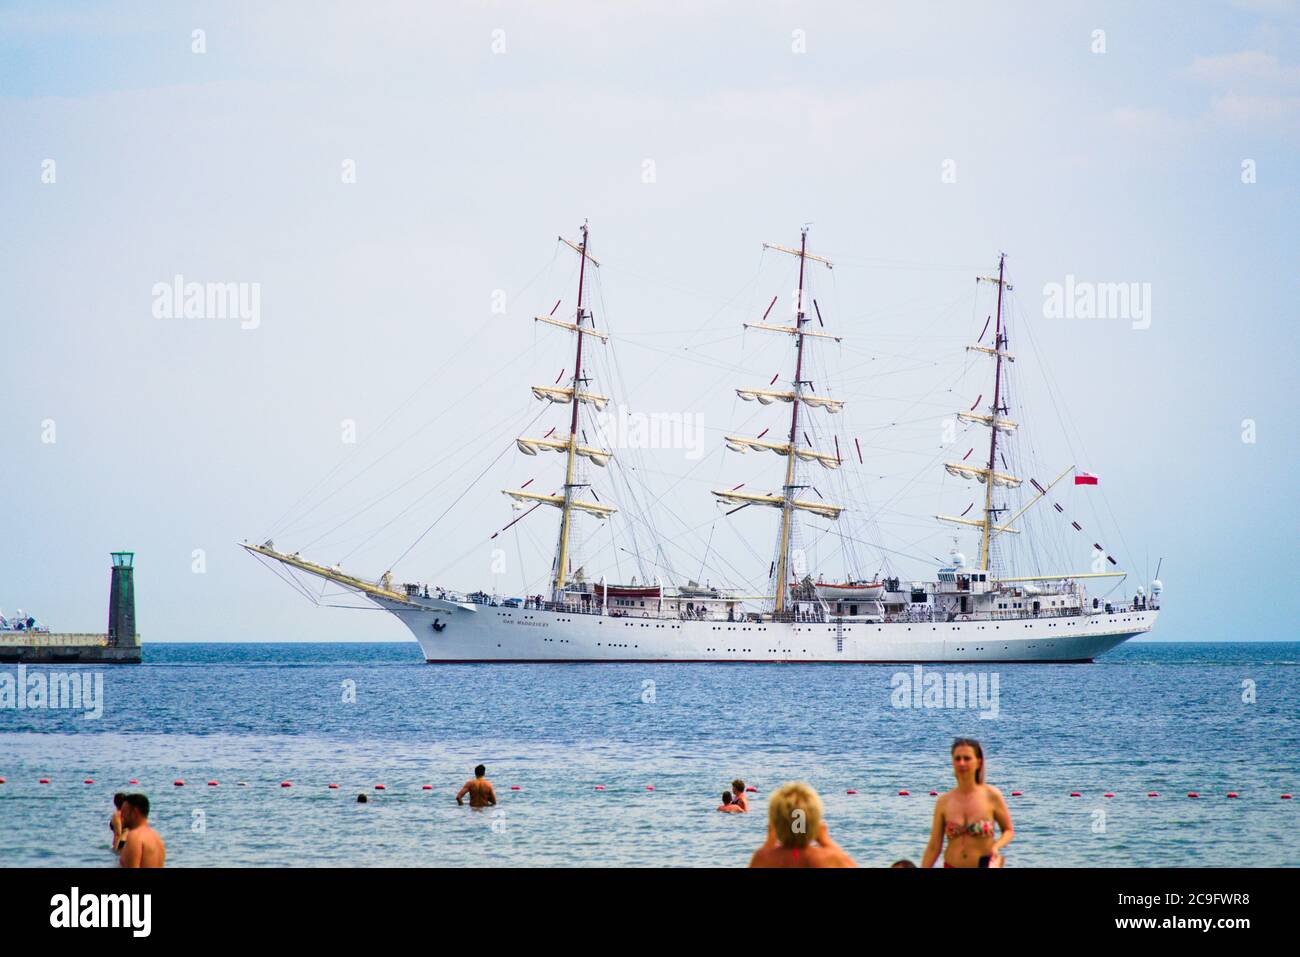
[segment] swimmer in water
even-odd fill
[[[149,804],[148,798],[142,794],[130,794],[125,796],[121,810],[123,824],[128,829],[124,845],[119,857],[120,866],[126,868],[161,868],[165,866],[166,849],[162,838],[148,824]]]
[[[110,828],[112,832],[112,842],[109,848],[115,853],[120,853],[125,843],[125,835],[122,821],[121,810],[126,794],[122,792],[114,793],[113,800],[115,809],[110,818]]]
[[[731,791],[724,791],[722,794],[722,804],[716,808],[717,811],[725,813],[744,813],[744,809],[739,806],[734,800]]]
[[[924,853],[921,866],[925,868],[935,865],[946,836],[947,845],[943,855],[943,866],[947,868],[1003,867],[1005,862],[999,850],[1014,839],[1014,830],[1006,803],[1000,790],[985,783],[985,763],[981,745],[975,739],[957,738],[951,748],[951,760],[957,786],[937,799],[933,819],[931,836]],[[996,835],[995,823],[1002,833]]]
[[[753,868],[794,868],[803,867],[826,868],[857,867],[856,863],[830,838],[822,813],[822,804],[815,790],[805,782],[787,783],[772,793],[769,801],[769,828],[766,842],[754,853],[749,866]]]
[[[732,793],[734,797],[734,803],[739,807],[742,812],[748,812],[749,808],[745,783],[739,779],[735,779],[732,783]]]
[[[464,784],[456,796],[457,805],[463,805],[463,797],[468,793],[471,808],[481,808],[489,806],[495,806],[497,802],[493,786],[485,777],[486,770],[484,765],[480,764],[474,770],[475,777]]]

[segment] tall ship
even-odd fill
[[[769,487],[755,491],[744,483],[711,490],[722,521],[766,522],[773,540],[770,563],[747,580],[766,580],[766,588],[725,587],[647,569],[625,581],[591,574],[579,548],[618,519],[620,500],[602,501],[592,480],[593,470],[609,471],[622,452],[607,446],[608,418],[597,420],[610,402],[590,373],[591,351],[609,347],[610,333],[596,325],[589,290],[599,262],[590,255],[587,224],[577,240],[559,240],[577,259],[577,300],[573,313],[536,316],[537,325],[572,338],[572,375],[531,389],[532,396],[561,421],[547,433],[514,438],[517,455],[558,455],[564,475],[551,492],[523,487],[502,490],[519,514],[505,529],[540,511],[558,513],[552,562],[539,593],[510,596],[471,582],[396,581],[392,569],[372,578],[277,548],[273,540],[241,546],[291,580],[316,579],[393,614],[412,632],[428,663],[660,662],[903,663],[1087,662],[1156,625],[1162,584],[1123,589],[1127,574],[1100,542],[1092,542],[1092,563],[1086,568],[1019,569],[1016,564],[1042,565],[1042,552],[1016,540],[1031,533],[1030,518],[1043,511],[1070,533],[1086,534],[1060,502],[1061,491],[1098,481],[1071,463],[1045,482],[1015,473],[1019,431],[1007,393],[1013,362],[1004,302],[1011,289],[1001,254],[995,275],[976,277],[997,301],[977,341],[965,347],[966,358],[983,385],[972,406],[951,412],[949,422],[971,440],[970,450],[941,463],[942,476],[976,492],[964,512],[926,516],[955,532],[951,552],[927,581],[909,579],[894,571],[887,550],[865,540],[880,510],[853,505],[867,481],[859,439],[835,430],[852,395],[837,395],[821,373],[810,374],[817,351],[843,339],[826,325],[816,298],[808,296],[812,270],[832,268],[830,260],[809,252],[806,226],[796,248],[764,243],[764,252],[795,258],[798,278],[787,322],[771,317],[777,296],[747,329],[788,342],[786,380],[736,387],[735,396],[771,419],[757,435],[729,429],[722,440],[729,453],[777,457]],[[651,520],[627,521],[638,558],[659,554]],[[957,550],[962,534],[978,540],[970,559]],[[811,547],[826,540],[839,541],[838,549]],[[842,489],[845,501],[823,494]]]

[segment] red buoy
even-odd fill
[[[292,786],[290,781],[284,781],[279,785],[283,788],[288,788]]]
[[[1288,793],[1282,794],[1280,799],[1287,800],[1292,800],[1292,794]],[[0,783],[3,783],[3,779],[0,779]]]
[[[1103,797],[1106,798],[1113,798],[1115,793],[1111,793],[1107,792],[1109,793],[1104,793]]]
[[[513,791],[519,791],[523,789],[519,786],[515,785],[510,788]]]
[[[1190,798],[1198,798],[1199,796],[1197,792],[1188,792],[1187,797]]]
[[[138,780],[134,778],[133,778],[128,781],[129,784],[138,784]]]
[[[757,793],[757,788],[753,786],[747,786],[745,790],[750,793]]]
[[[650,791],[654,791],[656,787],[652,786],[646,786],[645,790]]]
[[[1071,798],[1072,797],[1080,797],[1081,793],[1076,791],[1070,793]]]
[[[900,790],[898,793],[899,796],[909,796],[910,791],[904,790]]]
[[[336,783],[331,783],[327,785],[328,789],[338,789],[339,785]]]
[[[1228,798],[1238,798],[1239,796],[1237,792],[1228,792],[1226,796]]]
[[[6,783],[6,779],[1,777],[0,778],[0,784],[2,784]]]
[[[374,790],[386,790],[386,786],[382,783],[374,785]]]
[[[596,785],[594,789],[600,791],[601,791],[605,790],[605,786],[601,785]]]
[[[218,780],[210,780],[207,782],[207,786],[212,787],[218,786]]]
[[[93,784],[95,783],[93,779],[87,778],[88,779],[84,779],[83,783],[86,784]]]
[[[422,786],[422,790],[432,790],[432,785],[428,784],[426,784]]]
[[[855,795],[859,792],[853,789],[848,789],[845,794],[851,795]]]
[[[1019,791],[1012,791],[1011,794],[1013,796],[1021,796],[1023,792]],[[931,794],[937,793],[935,792],[931,792]]]
[[[173,781],[175,787],[184,786],[184,781],[180,779],[177,779]]]
[[[930,790],[929,792],[929,796],[937,796],[938,792],[934,790]],[[1019,792],[1014,792],[1017,793]]]
[[[1153,792],[1147,792],[1147,796],[1150,798],[1158,797],[1158,792],[1151,791]]]
[[[48,778],[42,778],[38,780],[38,784],[44,785],[48,785],[50,782]]]

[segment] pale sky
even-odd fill
[[[1143,584],[1161,556],[1166,605],[1154,637],[1170,640],[1293,640],[1297,334],[1296,150],[1300,140],[1300,14],[1293,3],[839,3],[253,4],[9,4],[0,11],[4,336],[5,498],[0,608],[33,612],[58,631],[103,630],[111,549],[136,551],[139,630],[147,641],[409,639],[402,625],[384,614],[312,607],[235,546],[246,537],[377,576],[492,462],[497,463],[393,574],[512,594],[543,589],[557,513],[534,514],[493,544],[488,537],[516,516],[499,488],[558,482],[559,456],[523,457],[510,442],[541,411],[539,434],[568,420],[534,403],[526,388],[572,372],[569,337],[533,323],[559,299],[572,310],[575,256],[554,242],[589,220],[601,287],[595,317],[617,342],[596,349],[600,388],[637,411],[701,416],[704,459],[670,448],[627,457],[655,495],[675,571],[695,575],[707,541],[713,567],[765,578],[775,513],[720,516],[709,489],[779,485],[780,459],[720,451],[722,434],[780,428],[780,411],[737,402],[733,389],[789,377],[786,344],[740,328],[790,289],[792,262],[760,250],[763,241],[797,245],[800,225],[811,222],[810,248],[837,264],[812,276],[827,326],[846,338],[817,352],[868,462],[840,476],[885,508],[876,530],[904,577],[929,576],[952,542],[932,514],[963,509],[974,493],[943,473],[942,420],[984,394],[986,368],[964,355],[989,310],[972,281],[1006,251],[1016,304],[1010,318],[1016,394],[1042,482],[1070,464],[1099,475],[1105,504],[1074,489],[1060,500],[1086,526],[1087,543],[1046,512],[1034,519],[1083,571],[1098,540]],[[1044,286],[1067,280],[1149,284],[1151,323],[1044,316]],[[156,318],[153,287],[180,274],[188,281],[259,284],[259,320]],[[607,550],[593,577],[634,567]],[[323,504],[295,502],[325,477]]]

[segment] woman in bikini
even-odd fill
[[[931,867],[936,863],[946,836],[947,843],[943,856],[943,867],[1002,867],[1005,862],[999,850],[1014,839],[1014,830],[1006,803],[1000,790],[985,783],[985,760],[979,741],[960,737],[951,746],[951,759],[957,786],[937,799],[931,834],[923,856],[922,867]]]

